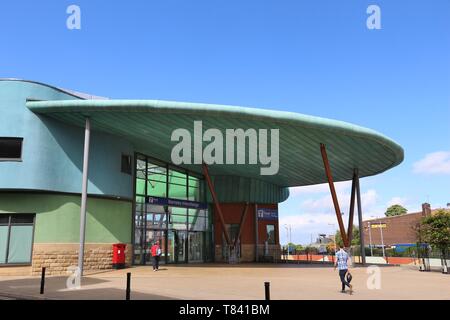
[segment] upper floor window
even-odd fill
[[[21,161],[22,159],[22,148],[23,138],[0,137],[0,161]]]
[[[121,159],[121,171],[122,173],[131,174],[132,172],[132,158],[130,155],[122,154]]]

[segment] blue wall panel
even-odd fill
[[[84,128],[72,126],[44,116],[34,114],[25,105],[27,99],[50,100],[72,100],[77,98],[51,87],[35,83],[9,80],[1,80],[0,85],[0,137],[24,137],[23,143],[22,162],[0,162],[0,189],[25,189],[77,193],[81,192],[84,135]],[[121,153],[133,155],[133,147],[131,143],[119,137],[94,131],[91,134],[91,144],[88,193],[92,194],[131,198],[133,190],[132,177],[127,174],[121,173]]]

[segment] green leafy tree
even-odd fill
[[[422,218],[418,230],[418,236],[420,240],[429,244],[433,247],[439,249],[441,252],[442,257],[446,263],[445,258],[446,260],[447,253],[450,247],[450,211],[442,209],[436,212],[435,214]]]
[[[360,243],[360,234],[358,226],[353,225],[351,246],[352,245],[359,245]],[[336,233],[335,238],[336,236],[336,244],[339,245],[343,246],[343,242],[340,230],[337,230]]]
[[[407,209],[400,205],[396,204],[397,205],[393,205],[386,209],[385,216],[389,217],[392,216],[397,216],[402,215],[407,213]]]

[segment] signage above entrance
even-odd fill
[[[278,220],[278,211],[277,209],[273,209],[261,208],[257,210],[257,215],[259,220]]]
[[[162,205],[162,206],[166,205],[170,206],[187,208],[192,209],[207,209],[207,203],[191,201],[187,200],[181,200],[169,198],[155,197],[151,196],[147,196],[146,199],[146,203],[154,205]]]

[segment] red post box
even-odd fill
[[[125,254],[126,244],[116,243],[118,244],[113,244],[113,250],[112,265],[114,269],[120,269],[125,268]]]

